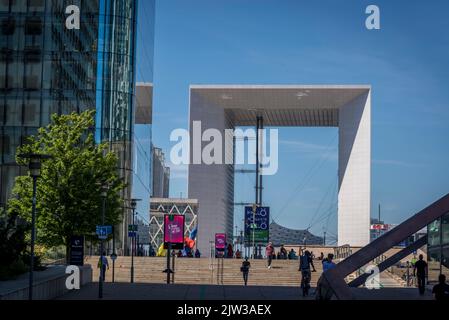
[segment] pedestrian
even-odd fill
[[[419,255],[419,259],[414,265],[414,276],[416,275],[417,282],[420,295],[424,295],[425,291],[425,287],[426,283],[425,282],[427,273],[427,269],[428,265],[427,264],[423,259],[423,254]]]
[[[272,244],[272,242],[269,242],[266,248],[266,254],[268,261],[268,269],[271,269],[271,265],[273,257],[274,254],[275,256],[274,248]]]
[[[248,278],[249,274],[249,270],[251,266],[250,261],[249,263],[248,258],[247,256],[243,262],[242,261],[241,271],[243,275],[244,285],[247,286]]]
[[[288,258],[289,260],[293,260],[296,259],[296,253],[293,248],[292,248],[288,254]]]
[[[319,260],[323,261],[324,259],[324,254],[322,251],[319,258]]]
[[[103,252],[102,256],[99,258],[98,265],[99,270],[100,269],[101,275],[101,279],[104,283],[105,280],[106,270],[109,270],[109,266],[108,261],[106,254],[106,252]]]
[[[240,259],[241,257],[241,252],[238,248],[237,251],[235,253],[235,257],[236,259]]]
[[[301,286],[303,293],[304,297],[308,295],[310,287],[311,275],[311,255],[310,253],[307,249],[302,256],[300,256],[299,270],[301,273]]]
[[[227,258],[233,258],[233,247],[231,243],[229,243],[227,247]]]
[[[322,265],[323,263],[323,272],[327,272],[325,271],[330,270],[336,267],[336,265],[333,261],[334,255],[330,253],[329,253],[326,259],[324,259]]]
[[[313,251],[311,251],[310,254],[310,263],[312,267],[312,272],[316,272],[316,271],[313,261],[315,258],[315,254],[314,256]]]
[[[439,277],[439,283],[433,287],[432,294],[433,292],[435,300],[440,301],[449,301],[449,286],[446,282],[446,277],[444,274],[440,274]]]
[[[284,245],[281,245],[280,251],[281,255],[281,259],[287,259],[287,254],[288,254],[286,249],[285,249]]]

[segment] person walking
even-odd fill
[[[106,270],[109,270],[109,266],[107,257],[105,252],[104,251],[102,256],[100,256],[98,263],[98,267],[100,270],[103,283],[105,280]]]
[[[435,300],[440,301],[449,301],[449,286],[446,282],[446,277],[444,274],[440,274],[439,277],[439,283],[433,287],[432,294],[433,292]]]
[[[310,287],[311,275],[311,260],[312,260],[310,252],[306,250],[302,256],[300,256],[299,270],[301,273],[301,286],[303,293],[303,297],[308,296],[309,291]]]
[[[324,259],[324,254],[322,251],[319,258],[319,260],[323,261]]]
[[[329,253],[326,259],[324,259],[322,263],[323,267],[323,272],[327,272],[325,271],[335,268],[336,264],[333,261],[334,255],[330,253]]]
[[[427,272],[428,265],[427,264],[423,259],[423,254],[419,255],[419,259],[414,265],[414,277],[416,274],[416,277],[418,285],[419,293],[420,295],[424,295],[425,291],[425,287],[426,283],[425,283]]]
[[[272,244],[272,242],[269,242],[266,248],[266,253],[268,264],[268,269],[271,269],[271,265],[274,253],[274,248]]]
[[[243,275],[244,285],[247,286],[248,278],[249,274],[249,270],[251,266],[250,261],[249,263],[247,256],[243,262],[242,261],[241,271]]]

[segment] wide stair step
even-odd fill
[[[240,271],[242,260],[238,259],[222,259],[223,267],[218,268],[219,259],[202,258],[198,259],[192,258],[176,258],[175,263],[175,284],[208,284],[239,285],[243,284],[242,274]],[[299,287],[301,275],[298,269],[299,260],[273,260],[272,268],[268,269],[266,265],[266,260],[251,260],[251,266],[248,283],[249,285],[272,286],[292,286]],[[166,274],[162,272],[166,267],[166,258],[154,257],[134,257],[134,283],[166,283]],[[115,282],[130,282],[131,257],[118,257],[115,263]],[[93,277],[94,281],[98,281],[99,271],[96,267],[100,257],[91,256],[86,259],[86,263],[94,266],[94,272]],[[315,286],[322,271],[320,261],[315,261],[316,272],[312,273],[311,285]],[[110,260],[110,269],[107,273],[106,278],[106,282],[111,281],[112,277],[112,264]]]

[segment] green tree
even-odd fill
[[[26,271],[26,264],[30,261],[25,259],[29,257],[26,250],[27,248],[27,243],[25,237],[26,232],[29,231],[29,224],[27,223],[16,214],[9,214],[0,207],[0,281],[12,278]]]
[[[116,154],[108,149],[108,144],[95,144],[94,135],[94,111],[86,111],[80,114],[74,113],[67,115],[53,115],[51,123],[46,127],[39,129],[37,135],[28,137],[28,142],[18,149],[17,154],[37,153],[51,155],[52,158],[42,163],[41,176],[38,180],[37,189],[37,217],[36,221],[37,231],[37,243],[50,247],[61,245],[65,245],[68,253],[71,236],[76,235],[90,235],[95,232],[95,226],[101,224],[102,208],[101,185],[106,183],[110,186],[106,199],[106,209],[105,220],[106,224],[113,225],[117,224],[121,218],[123,200],[120,195],[125,186],[118,174],[118,159]],[[8,203],[8,211],[17,213],[27,221],[31,221],[32,185],[32,179],[28,176],[21,176],[16,179],[11,198]],[[27,166],[27,161],[17,157],[17,163]]]

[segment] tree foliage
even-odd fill
[[[26,260],[27,256],[27,242],[25,236],[26,233],[29,229],[29,224],[25,221],[16,215],[10,215],[0,207],[0,281],[9,279],[26,271],[26,265],[29,260]]]
[[[35,136],[30,136],[26,144],[18,148],[17,154],[37,153],[51,155],[51,159],[43,161],[41,172],[37,185],[37,243],[47,246],[69,245],[71,236],[76,235],[87,235],[95,233],[95,226],[102,223],[102,208],[101,185],[107,183],[109,187],[106,199],[106,207],[105,224],[116,225],[121,220],[122,206],[123,202],[120,196],[121,192],[125,186],[118,174],[118,159],[116,154],[108,149],[108,144],[96,144],[94,137],[94,111],[86,111],[80,114],[74,113],[67,115],[53,115],[51,123],[46,127],[40,128]],[[19,176],[16,180],[8,206],[8,211],[19,215],[28,221],[31,221],[32,190],[32,179],[27,176]],[[27,161],[18,157],[16,161],[26,167]]]

